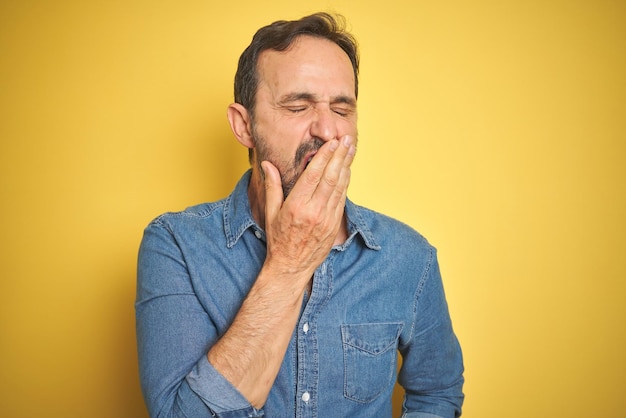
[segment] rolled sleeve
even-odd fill
[[[264,416],[263,411],[253,408],[247,400],[238,390],[213,367],[205,356],[203,359],[198,362],[191,372],[187,375],[186,380],[190,388],[211,410],[216,416],[232,418],[239,417],[257,417]],[[221,396],[215,397],[216,392]]]

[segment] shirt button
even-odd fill
[[[309,330],[309,324],[307,323],[305,323],[302,328],[304,333],[307,334]]]
[[[255,236],[259,239],[261,239],[262,235],[260,231],[259,230],[255,230],[254,232]]]
[[[302,396],[302,400],[306,403],[308,403],[310,399],[310,394],[308,392],[304,392]]]

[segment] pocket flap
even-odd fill
[[[396,342],[403,328],[403,323],[369,323],[365,324],[347,324],[341,325],[342,339],[343,343],[354,347],[371,354],[376,355],[386,351],[390,348],[396,346]]]

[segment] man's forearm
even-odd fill
[[[208,352],[208,361],[246,397],[255,408],[260,409],[264,404],[280,368],[300,312],[304,291],[308,278],[304,277],[300,278],[291,277],[286,280],[278,280],[263,269],[244,301],[240,310],[226,334]]]

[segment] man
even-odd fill
[[[391,396],[396,378],[405,389],[404,417],[455,417],[461,415],[463,372],[461,351],[451,326],[435,252],[424,238],[404,224],[351,203],[346,196],[357,139],[358,54],[354,40],[331,15],[317,14],[292,22],[280,21],[259,30],[240,59],[235,81],[235,103],[228,107],[228,119],[236,139],[249,150],[251,167],[228,198],[157,217],[146,229],[139,253],[136,313],[141,384],[151,417],[382,417],[391,415]],[[404,358],[397,377],[397,350]]]

